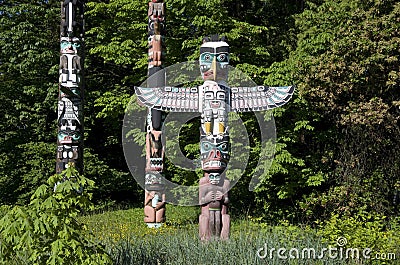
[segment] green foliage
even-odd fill
[[[2,263],[11,264],[27,263],[32,264],[109,264],[110,260],[101,245],[95,244],[87,239],[84,232],[87,228],[76,219],[83,211],[92,209],[94,205],[90,202],[91,194],[87,191],[94,186],[93,181],[79,175],[76,169],[70,163],[70,167],[61,174],[54,175],[48,179],[47,183],[40,186],[32,195],[30,203],[27,207],[15,206],[0,220],[0,259]]]
[[[2,105],[0,128],[2,135],[0,139],[0,204],[27,204],[33,192],[47,177],[48,172],[54,172],[55,168],[57,112],[57,92],[59,53],[59,38],[60,6],[58,1],[19,1],[5,0],[0,3],[0,81],[0,98]],[[85,115],[85,145],[90,148],[85,149],[85,160],[88,170],[85,175],[92,179],[101,180],[97,182],[103,185],[104,194],[95,193],[96,200],[125,200],[126,196],[120,199],[116,195],[126,179],[127,169],[124,160],[119,138],[121,125],[116,115],[110,116],[105,125],[96,116],[103,117],[99,113],[102,106],[100,94],[111,89],[108,82],[115,83],[116,73],[111,73],[114,77],[110,79],[104,72],[95,70],[105,67],[95,56],[89,56],[84,62],[88,70],[86,74],[87,86],[84,109]],[[115,111],[123,112],[123,103],[118,103],[119,108],[112,106]],[[92,40],[88,37],[87,43],[90,48]],[[95,101],[98,97],[99,107],[95,106]],[[131,183],[127,187],[131,187],[136,183]],[[104,174],[103,178],[100,173]]]
[[[55,144],[27,142],[28,143],[16,145],[12,153],[4,153],[0,154],[0,190],[1,204],[12,204],[16,201],[22,203],[26,203],[37,187],[46,180],[46,174],[55,168],[54,161]]]
[[[131,175],[127,172],[119,171],[111,167],[102,160],[91,150],[87,148],[84,155],[85,163],[85,173],[89,175],[91,180],[95,182],[97,186],[93,190],[93,200],[98,204],[110,202],[115,202],[122,203],[129,199],[132,200],[137,200],[138,194],[141,194],[142,189],[138,185]]]
[[[394,206],[390,202],[395,191],[393,187],[399,174],[398,150],[395,146],[399,144],[398,110],[395,92],[399,83],[397,76],[389,73],[399,72],[399,66],[392,57],[399,52],[398,45],[399,8],[397,1],[325,1],[318,3],[308,2],[305,11],[295,16],[296,47],[289,54],[286,60],[272,64],[267,71],[266,83],[271,84],[296,80],[297,88],[296,95],[289,105],[276,111],[278,133],[276,158],[271,168],[270,175],[266,175],[258,190],[257,199],[266,210],[305,221],[328,217],[332,211],[339,212],[344,211],[355,215],[360,208],[386,215],[396,214]]]
[[[48,124],[49,114],[54,110],[57,86],[56,85],[57,75],[53,68],[57,61],[57,53],[59,49],[55,37],[58,28],[53,19],[59,12],[55,7],[55,3],[47,4],[43,1],[37,1],[37,4],[33,4],[29,1],[2,1],[0,16],[0,44],[2,48],[0,52],[0,97],[2,104],[2,108],[0,128],[3,133],[0,152],[5,152],[14,146],[36,140],[44,141],[49,139],[49,135],[54,127]],[[42,23],[37,23],[36,18],[43,18]]]
[[[0,14],[0,72],[0,98],[2,106],[0,128],[2,135],[0,139],[0,204],[12,204],[16,202],[26,203],[33,191],[44,179],[45,173],[54,168],[55,144],[47,144],[55,132],[56,123],[51,124],[50,120],[55,118],[57,87],[56,83],[57,75],[54,66],[57,62],[58,45],[55,38],[58,27],[53,22],[53,18],[59,14],[55,3],[44,3],[48,1],[36,1],[35,5],[30,1],[1,1]],[[43,18],[42,23],[37,23],[36,18]]]
[[[394,253],[397,257],[400,253],[400,237],[397,230],[389,229],[387,221],[387,217],[377,214],[372,214],[362,210],[360,210],[358,214],[354,216],[341,216],[338,214],[333,214],[329,219],[324,222],[319,224],[318,234],[323,237],[324,241],[335,247],[338,247],[338,238],[345,238],[345,247],[343,244],[341,247],[362,249],[369,248],[372,252],[371,256],[377,253]]]
[[[398,54],[396,38],[398,4],[393,1],[370,1],[368,5],[361,1],[309,1],[305,2],[250,1],[248,5],[232,1],[168,1],[167,6],[167,64],[197,59],[200,40],[204,35],[218,33],[228,36],[231,52],[231,63],[258,82],[270,85],[297,84],[296,95],[288,105],[274,111],[277,129],[276,154],[270,170],[264,173],[254,195],[249,195],[247,188],[261,149],[254,117],[246,117],[246,128],[252,134],[249,166],[244,175],[232,191],[233,207],[240,211],[251,209],[258,213],[262,209],[267,218],[278,220],[284,216],[294,220],[310,221],[319,217],[324,218],[333,210],[351,209],[366,205],[371,209],[387,214],[393,209],[388,202],[395,177],[398,173],[397,150],[394,146],[398,143],[397,107],[392,88],[398,84],[396,59],[391,54]],[[104,93],[96,102],[100,112],[98,116],[108,124],[114,123],[122,102],[126,102],[126,93],[133,93],[125,87],[141,83],[145,78],[146,58],[145,5],[139,1],[114,0],[107,3],[89,3],[89,18],[93,19],[93,25],[87,34],[94,45],[89,52],[106,60],[108,69],[122,64],[133,69],[132,74],[117,74],[119,86],[111,85],[113,92]],[[181,147],[187,157],[197,159],[197,120],[182,128],[179,138]],[[167,163],[168,178],[176,182],[187,185],[196,184],[200,172],[190,173]],[[119,49],[125,45],[129,45],[128,58]],[[376,160],[385,165],[378,169],[374,166]],[[124,12],[133,7],[144,12]],[[261,169],[268,168],[269,164],[262,162]],[[376,178],[378,171],[383,173]],[[350,193],[352,199],[346,199]]]

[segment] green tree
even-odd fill
[[[46,179],[40,179],[56,167],[50,163],[50,158],[55,159],[50,150],[55,150],[55,144],[50,143],[54,140],[56,123],[51,123],[55,118],[57,91],[57,57],[58,45],[56,41],[58,25],[54,21],[58,14],[54,1],[36,1],[34,5],[31,1],[1,1],[0,12],[0,43],[1,47],[0,54],[0,98],[2,105],[0,128],[2,135],[0,142],[0,189],[2,194],[1,203],[13,203],[19,198],[25,201],[32,193],[32,187],[37,187],[39,183]],[[43,21],[38,20],[40,17]]]
[[[285,61],[271,65],[268,81],[293,76],[298,86],[298,97],[285,114],[292,118],[293,125],[301,127],[291,129],[279,137],[278,146],[284,144],[291,155],[302,159],[304,164],[283,175],[279,173],[270,177],[291,182],[293,189],[287,196],[293,208],[304,217],[317,218],[335,212],[355,215],[360,208],[386,215],[393,214],[394,207],[390,203],[393,197],[394,187],[399,175],[398,144],[400,140],[398,122],[399,115],[397,91],[399,83],[399,66],[398,62],[399,48],[398,37],[399,18],[399,3],[395,1],[324,1],[320,4],[309,3],[306,10],[296,17],[297,46]],[[293,160],[280,161],[278,152],[275,164],[288,169],[294,166]],[[263,194],[275,188],[264,185]]]

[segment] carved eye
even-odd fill
[[[217,99],[221,100],[225,100],[225,93],[218,92],[217,95]]]
[[[221,150],[223,151],[227,151],[228,147],[227,143],[222,143],[220,146]]]
[[[204,151],[210,151],[212,148],[211,144],[207,143],[209,142],[205,142],[202,144],[203,146]]]
[[[204,60],[210,62],[211,62],[212,58],[210,54],[205,54],[204,56]]]
[[[79,48],[80,46],[80,40],[77,38],[73,38],[72,40],[72,44],[75,48]]]
[[[220,54],[217,58],[219,62],[223,62],[226,61],[227,56],[224,54]]]
[[[64,49],[70,44],[66,41],[62,41],[60,46],[61,46],[62,49]]]
[[[204,98],[207,99],[213,99],[214,97],[214,93],[210,92],[206,92]]]
[[[72,137],[74,140],[78,140],[80,137],[81,136],[77,133],[74,133],[72,136]]]

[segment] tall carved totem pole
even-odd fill
[[[199,183],[199,203],[201,207],[201,214],[199,218],[199,235],[202,240],[209,240],[213,238],[228,239],[230,230],[230,219],[228,212],[230,181],[226,177],[225,173],[230,157],[230,139],[228,129],[228,112],[247,112],[268,110],[282,106],[289,101],[294,91],[294,86],[274,87],[263,86],[245,87],[230,87],[228,84],[229,46],[225,38],[220,38],[217,34],[203,39],[203,43],[200,48],[200,72],[204,81],[203,85],[195,87],[176,87],[157,85],[146,87],[136,87],[137,98],[143,104],[152,109],[175,112],[201,112],[200,145],[201,164],[204,174]]]
[[[163,111],[149,107],[147,120],[146,149],[145,187],[145,193],[144,212],[145,216],[144,220],[149,227],[158,228],[165,220],[165,186],[163,182],[164,150],[161,139],[162,133],[161,129],[164,119]],[[165,85],[165,75],[153,75],[163,69],[164,53],[165,19],[165,6],[162,0],[152,0],[148,5],[148,86],[160,87]]]
[[[83,77],[84,71],[83,67],[84,53],[83,45],[84,39],[84,1],[76,0],[66,0],[61,2],[60,50],[59,81],[58,108],[58,123],[57,152],[56,173],[60,173],[67,168],[69,163],[73,163],[81,174],[83,170],[83,100],[84,84]]]

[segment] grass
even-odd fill
[[[328,247],[317,234],[314,230],[307,227],[303,228],[289,225],[271,226],[248,219],[233,220],[231,230],[231,238],[227,241],[222,241],[201,242],[198,237],[198,217],[199,209],[194,207],[167,206],[167,215],[168,221],[161,229],[148,229],[143,220],[143,210],[139,208],[127,210],[120,210],[82,217],[81,221],[87,224],[88,229],[92,234],[95,241],[103,243],[113,259],[115,264],[169,264],[173,265],[186,264],[202,265],[209,264],[330,264],[361,264],[343,259],[332,259],[326,254],[322,259],[301,259],[301,250],[312,248],[316,249],[318,255],[321,249]],[[282,255],[289,256],[290,249],[295,248],[299,250],[299,259],[280,259],[277,252],[278,248],[285,248],[286,252]],[[260,258],[257,254],[257,250],[262,257],[267,249],[266,258]],[[275,248],[270,258],[271,248]],[[291,255],[297,255],[292,250]]]
[[[134,208],[126,210],[111,210],[79,217],[79,221],[84,224],[92,242],[104,245],[115,265],[128,265],[140,264],[169,265],[192,264],[196,265],[221,264],[235,265],[258,264],[322,264],[399,264],[400,253],[398,247],[400,243],[400,220],[394,220],[388,229],[384,229],[380,219],[363,222],[351,219],[333,219],[321,226],[318,231],[307,226],[291,225],[287,222],[281,222],[281,225],[272,225],[261,223],[259,218],[245,217],[233,217],[231,224],[231,235],[228,241],[220,241],[200,242],[198,235],[198,223],[199,207],[183,207],[167,205],[167,222],[159,229],[148,229],[143,220],[143,208]],[[349,241],[346,247],[352,247],[356,246],[362,250],[366,246],[382,253],[395,250],[397,260],[383,260],[363,259],[360,252],[361,259],[345,259],[345,252],[342,257],[338,251],[332,253],[338,257],[332,258],[327,251],[321,257],[313,258],[313,253],[308,251],[315,250],[316,256],[320,255],[323,248],[336,247],[336,239],[340,236],[345,236]],[[0,207],[1,217],[10,207]],[[286,259],[278,257],[286,255]]]
[[[90,215],[81,217],[81,222],[87,225],[88,229],[94,234],[94,239],[108,244],[111,243],[115,243],[133,236],[138,237],[146,238],[150,235],[173,234],[180,229],[184,229],[189,230],[194,228],[197,223],[198,215],[198,209],[191,207],[179,207],[169,206],[167,209],[167,214],[168,220],[162,228],[158,229],[148,229],[143,220],[144,215],[142,208],[135,208],[127,210],[108,211],[100,214]]]

